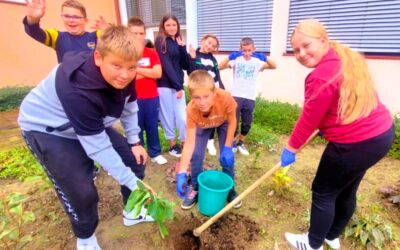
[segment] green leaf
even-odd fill
[[[169,235],[168,229],[167,228],[163,222],[159,222],[159,227],[161,236],[163,239],[167,236]]]
[[[13,213],[18,215],[22,215],[23,211],[22,204],[19,204],[15,206],[11,208],[10,208],[9,212],[10,210],[10,213]]]
[[[145,192],[143,190],[137,189],[133,191],[128,198],[127,203],[125,206],[124,210],[127,212],[129,212],[133,210],[139,199],[140,201],[141,197],[145,195]]]
[[[385,240],[385,239],[381,231],[375,228],[374,227],[371,231],[371,235],[373,236],[373,240],[374,244],[376,247],[380,247],[384,245],[383,244]]]
[[[12,207],[22,203],[28,199],[28,198],[23,195],[19,193],[13,193],[8,197],[9,201],[8,203],[9,207]]]
[[[363,246],[365,246],[368,240],[368,233],[367,233],[363,231],[361,231],[360,234],[360,239]]]
[[[33,212],[27,211],[29,212],[24,212],[23,216],[22,217],[25,225],[26,221],[27,222],[36,220],[35,219],[35,217]]]
[[[136,201],[133,211],[134,211],[133,216],[133,217],[137,217],[139,214],[144,204],[149,197],[150,199],[150,194],[148,193],[143,193],[143,194],[140,198],[140,199]]]
[[[146,190],[146,189],[142,181],[138,180],[137,183],[137,187],[138,185],[139,189]]]
[[[8,235],[8,238],[12,240],[17,240],[19,237],[19,231],[17,229],[13,229]]]
[[[13,228],[9,229],[7,229],[1,232],[0,237],[0,239],[2,239],[6,237],[8,237],[8,235],[12,233],[13,230],[16,230]]]

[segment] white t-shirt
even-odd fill
[[[257,76],[265,62],[261,61],[259,58],[252,57],[248,60],[241,56],[229,62],[229,64],[233,69],[233,73],[232,96],[236,97],[240,97],[248,99],[255,100],[256,96],[256,80]]]

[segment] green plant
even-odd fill
[[[131,193],[125,206],[124,210],[127,212],[133,211],[133,217],[137,217],[139,214],[143,206],[147,209],[147,213],[158,223],[160,232],[162,238],[165,238],[169,233],[164,221],[168,220],[172,220],[174,216],[173,209],[175,204],[159,196],[155,195],[148,189],[144,185],[141,181],[137,181],[138,188]]]
[[[0,200],[0,241],[2,245],[5,249],[20,249],[27,243],[32,240],[32,236],[29,234],[23,234],[23,229],[27,223],[35,220],[33,212],[29,211],[25,211],[23,207],[24,202],[26,202],[28,198],[22,194],[16,193],[12,193],[4,199]]]
[[[0,152],[0,178],[11,178],[9,177],[17,178],[22,181],[28,177],[35,176],[45,176],[44,172],[42,168],[38,162],[31,153],[28,148],[24,146],[20,146],[12,149]]]
[[[396,134],[394,142],[388,154],[390,156],[391,156],[396,159],[400,160],[400,114],[396,114],[398,115],[395,115],[394,120],[396,132]]]
[[[272,178],[272,188],[275,192],[279,193],[283,193],[290,190],[291,183],[293,182],[293,179],[287,175],[287,170],[288,172],[289,167],[284,167],[286,168],[281,168],[275,172],[273,177]]]
[[[357,215],[355,214],[350,221],[345,230],[345,237],[354,239],[365,247],[375,246],[375,248],[382,249],[388,242],[393,240],[393,237],[391,227],[385,224],[383,220],[376,214],[369,215],[361,213]]]
[[[5,111],[13,109],[19,107],[24,97],[28,94],[31,89],[31,87],[6,87],[4,88],[0,88],[0,111]]]
[[[272,149],[276,148],[276,144],[278,143],[278,137],[273,133],[265,127],[259,124],[253,123],[250,131],[247,137],[246,138],[246,142],[249,143],[262,146],[266,146],[269,148],[267,149]]]
[[[267,131],[271,132],[275,132],[279,134],[289,134],[292,130],[300,114],[300,108],[296,105],[292,105],[288,103],[284,103],[276,101],[268,101],[260,97],[257,97],[255,106],[254,117],[254,124],[261,126]]]

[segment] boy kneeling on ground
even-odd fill
[[[108,28],[100,38],[94,52],[67,53],[62,63],[56,66],[44,80],[26,96],[21,106],[18,121],[27,145],[38,160],[53,183],[60,201],[71,222],[73,231],[77,239],[77,249],[100,249],[94,234],[99,221],[97,206],[99,199],[96,187],[93,180],[93,173],[95,169],[94,161],[98,162],[113,177],[119,182],[124,203],[125,204],[131,192],[136,189],[138,180],[143,179],[147,154],[140,144],[137,112],[138,108],[134,88],[134,81],[137,65],[143,50],[143,43],[137,41],[127,27],[113,26]],[[138,217],[133,218],[132,214],[123,212],[123,222],[127,226],[154,219],[147,215],[147,211],[142,210]],[[111,127],[119,117],[124,129],[126,138]]]
[[[182,209],[189,209],[196,204],[198,195],[198,184],[197,177],[202,171],[204,157],[209,136],[214,127],[217,129],[220,149],[220,162],[223,172],[234,178],[234,155],[232,150],[232,146],[236,125],[236,103],[232,96],[226,91],[216,87],[213,79],[207,71],[201,70],[196,70],[189,75],[188,86],[191,99],[186,109],[187,113],[187,134],[179,166],[176,177],[177,182],[176,187],[177,196],[184,199],[181,204]],[[187,184],[187,170],[190,162],[191,164],[191,180],[192,186],[189,191]],[[237,193],[233,187],[228,194],[228,203],[237,197]],[[239,201],[234,207],[239,208],[243,202]]]

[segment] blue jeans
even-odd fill
[[[139,124],[141,130],[139,134],[140,140],[142,145],[147,145],[148,153],[151,158],[161,155],[161,148],[158,131],[158,116],[160,107],[159,96],[154,98],[138,99],[137,101],[139,108],[138,116]],[[146,143],[145,143],[143,135],[144,130],[146,133]]]
[[[191,159],[191,176],[192,186],[194,190],[198,191],[198,179],[197,181],[198,176],[203,170],[203,164],[207,143],[210,135],[213,130],[216,129],[218,137],[219,143],[219,147],[222,148],[224,147],[226,139],[228,125],[226,121],[225,123],[216,128],[210,128],[206,129],[197,128],[196,131],[195,147],[194,152]],[[234,171],[234,166],[231,168],[225,168],[223,167],[222,171],[230,176],[231,176],[233,180],[235,176]],[[236,192],[234,186],[228,196],[228,200],[232,200],[236,196]]]

